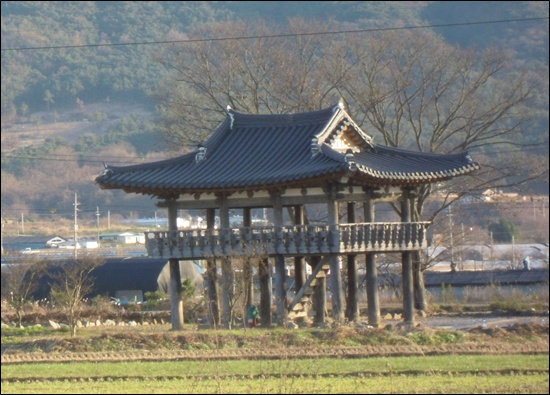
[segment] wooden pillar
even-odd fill
[[[377,266],[374,252],[366,253],[366,286],[368,310],[368,320],[370,326],[377,327],[380,325],[380,309],[378,289],[377,278]],[[367,197],[364,203],[364,210],[365,222],[372,223],[375,221],[375,207],[373,203],[369,192],[367,190]]]
[[[234,297],[234,275],[230,259],[228,256],[224,256],[221,260],[222,278],[222,327],[231,329],[233,316],[232,305]],[[229,210],[228,203],[226,194],[219,197],[220,215],[220,232],[228,237],[228,232],[230,231]]]
[[[295,294],[297,294],[306,282],[306,264],[304,256],[296,256],[294,259],[294,286]],[[305,221],[305,216],[304,207],[300,205],[296,205],[294,208],[294,225],[304,225]],[[305,317],[298,317],[293,320],[298,323],[302,323],[305,322]],[[307,306],[308,305],[304,306],[304,310],[307,314]]]
[[[175,258],[171,258],[169,261],[170,273],[170,283],[169,290],[170,294],[172,330],[182,330],[184,322],[183,311],[183,303],[182,299],[183,293],[180,269],[179,264],[179,259]],[[177,210],[174,201],[168,201],[168,221],[170,237],[174,237],[177,232]]]
[[[313,305],[313,309],[315,312],[314,321],[314,325],[322,325],[326,323],[326,277],[319,277],[317,283],[315,290],[312,296]],[[317,265],[321,264],[321,260],[320,256],[312,256],[310,262],[313,271]]]
[[[331,300],[332,304],[332,315],[335,323],[343,323],[344,316],[342,290],[342,282],[339,257],[337,254],[330,254],[330,267],[331,289],[332,296]],[[328,221],[330,232],[331,242],[332,246],[336,244],[336,237],[338,230],[338,203],[336,199],[336,186],[332,185],[329,190],[327,207],[328,211]]]
[[[209,319],[214,326],[219,326],[220,322],[218,290],[218,278],[215,258],[212,257],[207,260],[207,277],[209,284],[208,290],[209,302]],[[213,231],[215,227],[215,208],[207,209],[207,228],[209,231]]]
[[[297,293],[302,287],[306,280],[306,273],[305,260],[303,256],[297,256],[294,258],[295,268],[295,284],[294,288]],[[304,225],[304,207],[299,205],[294,207],[294,224],[299,225]]]
[[[275,294],[277,314],[277,325],[283,325],[287,322],[286,297],[286,274],[284,256],[282,255],[277,255],[274,257],[275,269]],[[271,198],[273,206],[273,214],[275,230],[275,240],[282,243],[283,212],[280,195],[278,192],[271,193]]]
[[[409,250],[402,253],[402,283],[403,305],[403,318],[405,323],[412,327],[414,324],[414,293],[413,284],[412,261],[412,254]],[[410,199],[410,195],[409,191],[405,189],[402,193],[401,202],[401,223],[407,223],[411,222]],[[408,233],[405,237],[412,237]]]
[[[245,295],[245,301],[246,309],[247,310],[249,306],[254,304],[254,285],[252,269],[252,257],[248,256],[243,257],[244,262],[243,273],[244,277]],[[252,225],[251,208],[243,208],[243,227],[247,228],[251,228]],[[246,311],[244,316],[246,317]]]
[[[268,258],[262,258],[259,263],[259,270],[260,292],[260,311],[261,327],[268,327],[272,325],[272,285],[271,270]]]
[[[356,259],[356,255],[348,255],[347,260],[347,289],[346,312],[346,317],[349,322],[357,321],[359,317],[358,288],[358,277]],[[355,202],[348,202],[347,207],[347,223],[355,223]]]

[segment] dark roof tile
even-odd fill
[[[352,168],[363,183],[383,181],[396,184],[404,182],[415,183],[421,182],[426,183],[450,178],[474,170],[477,166],[466,153],[451,155],[442,155],[409,151],[372,144],[372,139],[359,129],[345,111],[339,105],[322,110],[295,114],[267,115],[243,114],[230,110],[226,119],[204,145],[206,149],[206,158],[198,163],[195,159],[195,152],[167,160],[144,164],[122,167],[107,167],[103,174],[95,179],[102,188],[118,189],[149,194],[180,193],[191,193],[201,191],[253,189],[259,187],[282,185],[290,183],[301,183],[320,177],[330,178],[345,174]],[[362,151],[348,158],[353,164],[347,162],[345,154],[332,149],[329,145],[341,132],[347,123],[352,125],[359,139],[364,142]],[[321,137],[320,154],[312,155],[311,146],[314,137]]]

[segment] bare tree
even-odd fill
[[[167,81],[166,86],[158,96],[162,112],[165,116],[164,138],[176,146],[185,146],[198,144],[206,139],[212,131],[225,116],[227,105],[238,111],[249,113],[269,113],[273,114],[316,109],[332,104],[338,100],[337,93],[318,73],[321,51],[321,39],[315,35],[296,38],[269,37],[282,30],[267,26],[262,20],[253,25],[241,21],[205,26],[193,32],[191,37],[203,37],[207,36],[230,37],[262,36],[263,38],[213,41],[201,41],[181,47],[173,47],[159,57],[159,61],[173,71],[174,80]],[[298,32],[326,28],[326,24],[309,25],[302,21],[291,21],[290,30]]]
[[[92,272],[104,263],[104,259],[95,255],[83,256],[77,260],[59,265],[55,269],[51,274],[52,282],[51,293],[52,297],[58,305],[62,306],[68,319],[71,330],[71,336],[75,336],[76,332],[77,322],[80,318],[82,311],[82,305],[85,298],[90,294],[93,289],[94,283]]]
[[[41,260],[34,258],[25,258],[19,262],[5,265],[7,266],[2,265],[2,297],[7,301],[9,306],[14,309],[19,328],[22,324],[25,308],[32,300],[32,295],[38,288],[40,284],[39,281],[44,271],[44,265]]]
[[[522,184],[531,180],[547,176],[548,168],[542,156],[530,155],[534,160],[524,161],[524,154],[515,153],[526,146],[521,137],[533,122],[536,109],[532,102],[539,97],[540,79],[524,70],[517,71],[509,68],[509,60],[502,51],[490,50],[480,53],[460,49],[443,43],[434,35],[427,33],[400,33],[382,34],[358,46],[358,53],[364,53],[353,76],[357,84],[344,86],[351,103],[362,116],[362,127],[376,130],[386,145],[405,147],[422,151],[451,154],[471,149],[482,153],[475,158],[481,165],[481,171],[470,177],[451,180],[443,185],[426,185],[420,188],[412,215],[412,221],[422,220],[424,204],[429,196],[436,191],[444,193],[443,203],[427,219],[432,220],[443,210],[463,196],[490,188]],[[416,307],[423,310],[427,307],[421,272],[429,265],[417,252],[414,257]],[[361,52],[362,47],[369,52]]]
[[[542,124],[548,113],[547,71],[519,69],[511,64],[513,60],[505,51],[493,49],[483,51],[465,50],[446,43],[432,32],[417,30],[336,36],[308,34],[317,31],[326,31],[335,26],[292,20],[284,33],[304,33],[295,37],[277,37],[278,30],[259,22],[252,27],[244,22],[232,22],[206,27],[193,33],[193,37],[236,37],[253,36],[261,38],[202,41],[166,52],[161,61],[175,72],[160,105],[165,111],[167,121],[165,137],[180,146],[201,143],[222,119],[227,105],[238,111],[253,113],[279,113],[314,110],[333,104],[340,96],[345,99],[352,115],[366,132],[386,145],[434,153],[452,154],[470,150],[482,169],[475,174],[453,179],[443,184],[421,186],[418,190],[411,220],[418,221],[425,217],[424,208],[429,196],[438,191],[443,198],[426,220],[432,220],[452,203],[465,195],[496,187],[518,186],[535,179],[548,179],[548,158],[545,151],[533,151],[525,161],[525,151],[548,143],[547,135],[532,133],[530,129],[537,123]],[[427,264],[417,253],[414,259],[416,302],[417,309],[426,309],[422,272]]]
[[[242,256],[234,255],[222,260],[222,271],[226,271],[226,279],[222,278],[222,285],[223,289],[222,296],[224,309],[227,308],[224,312],[224,325],[226,325],[231,329],[235,324],[236,315],[238,311],[242,313],[243,323],[246,328],[247,308],[254,303],[254,286],[253,265],[260,265],[260,262],[268,257],[264,252],[260,252],[254,248],[247,254]]]

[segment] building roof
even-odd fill
[[[126,191],[165,197],[176,196],[183,193],[254,190],[280,186],[288,187],[319,186],[319,179],[338,180],[347,176],[354,185],[371,186],[413,185],[440,181],[471,172],[479,167],[466,152],[449,155],[411,151],[379,145],[356,125],[342,105],[339,104],[322,110],[293,114],[259,115],[240,113],[230,109],[225,120],[206,143],[196,151],[173,159],[123,167],[106,166],[102,174],[95,179],[103,189],[122,189]]]
[[[145,257],[131,257],[119,258],[106,258],[104,264],[95,269],[92,273],[93,281],[93,289],[89,297],[98,295],[115,296],[116,291],[125,290],[140,290],[144,293],[157,291],[158,289],[167,290],[169,278],[166,273],[168,268],[168,261],[164,259]],[[46,297],[50,294],[52,279],[52,273],[58,273],[60,265],[72,263],[72,259],[48,260],[49,267],[47,273],[40,278],[38,288],[33,294],[34,299],[41,299]],[[182,278],[191,277],[195,282],[198,288],[202,287],[202,275],[198,270],[197,265],[190,261],[180,261],[180,270]]]
[[[533,269],[529,270],[494,270],[442,272],[432,271],[424,271],[424,281],[426,288],[438,288],[443,285],[457,287],[499,285],[525,285],[548,284],[549,278],[549,273],[548,269]],[[401,274],[390,272],[379,273],[378,282],[379,286],[384,287],[401,285]]]
[[[502,270],[480,271],[433,272],[429,271],[424,271],[424,279],[426,287],[439,287],[443,284],[455,286],[469,286],[494,284],[505,285],[528,285],[544,283],[548,283],[549,277],[549,271],[546,269],[533,269],[529,270]]]

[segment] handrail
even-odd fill
[[[333,227],[326,225],[294,225],[279,227],[272,226],[212,229],[199,229],[153,232],[145,232],[146,246],[150,256],[187,259],[204,259],[209,257],[239,255],[283,255],[290,256],[336,254],[347,254],[379,251],[384,252],[416,250],[427,247],[427,232],[430,222],[375,222],[364,223],[339,224]]]

